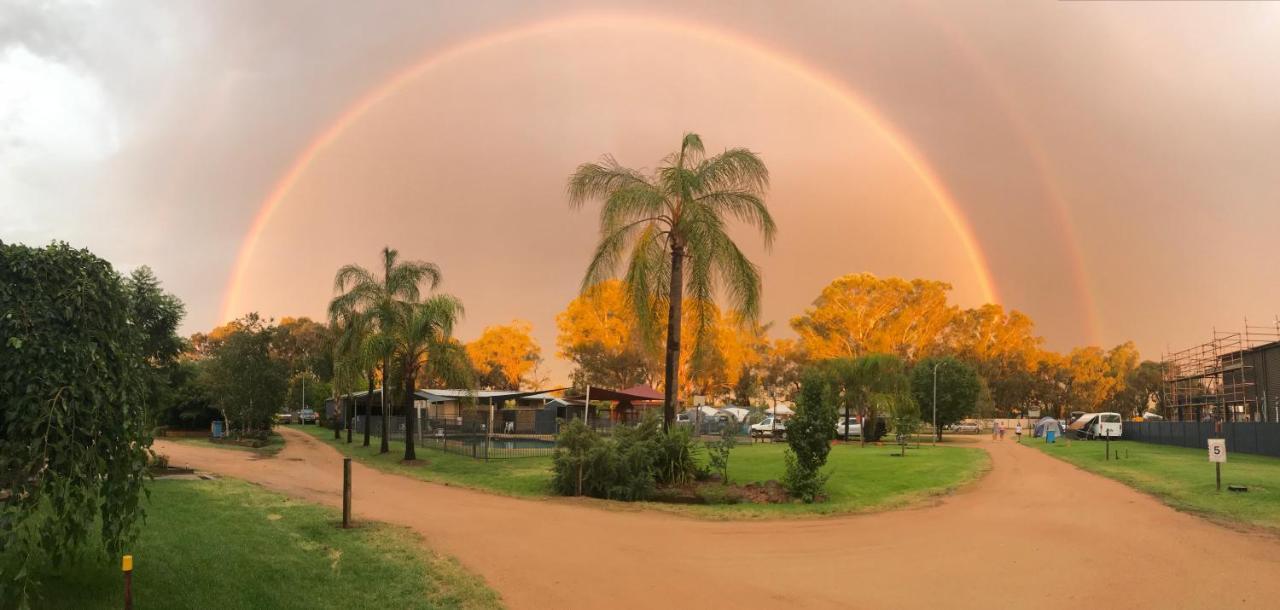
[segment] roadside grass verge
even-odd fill
[[[154,480],[142,533],[130,551],[134,557],[133,587],[136,608],[317,608],[322,607],[501,608],[501,599],[478,578],[466,572],[456,561],[425,550],[417,536],[403,528],[370,522],[345,531],[338,527],[341,515],[332,509],[289,499],[238,480]],[[124,593],[118,557],[107,558],[100,551],[86,551],[74,561],[57,568],[42,566],[40,597],[32,602],[37,608],[121,608]]]
[[[980,478],[989,469],[990,459],[982,449],[959,446],[909,448],[905,458],[895,456],[898,447],[889,445],[861,447],[855,444],[833,446],[828,463],[827,501],[822,503],[736,504],[693,505],[645,502],[590,501],[602,507],[621,510],[652,509],[711,519],[748,519],[872,512],[913,505],[950,492]],[[488,462],[428,448],[418,448],[419,465],[400,464],[404,443],[392,441],[390,454],[378,454],[379,439],[373,437],[369,448],[362,447],[359,435],[350,444],[332,439],[332,431],[302,429],[359,462],[384,471],[420,479],[513,496],[535,498],[551,497],[551,458],[547,456],[495,459]],[[729,460],[729,477],[733,484],[760,483],[783,478],[785,443],[743,444],[734,449]],[[706,460],[705,452],[699,452],[700,459]]]
[[[1033,438],[1029,446],[1091,472],[1108,477],[1152,495],[1176,509],[1201,515],[1222,523],[1260,527],[1280,533],[1280,459],[1232,452],[1222,467],[1222,491],[1216,491],[1214,465],[1208,461],[1207,450],[1128,441],[1115,441],[1110,444],[1114,459],[1106,460],[1104,443],[1099,441],[1072,441],[1070,445],[1061,441],[1050,445]],[[1250,491],[1241,493],[1227,491],[1228,484],[1247,485]]]

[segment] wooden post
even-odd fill
[[[342,525],[343,529],[350,528],[351,510],[352,495],[351,472],[351,458],[348,457],[343,459],[343,520]]]
[[[485,460],[488,461],[489,457],[489,452],[491,445],[492,430],[493,428],[495,416],[493,400],[490,397],[489,402],[488,424],[486,430],[486,443]]]
[[[1216,470],[1216,485],[1217,491],[1221,492],[1221,462],[1215,462]]]
[[[124,604],[125,610],[132,610],[133,604],[131,585],[131,577],[133,569],[133,559],[131,555],[124,555],[122,559],[122,569],[124,577]]]
[[[1109,445],[1109,441],[1110,437],[1109,433],[1105,435],[1106,455],[1106,460],[1110,460]]]

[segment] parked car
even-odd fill
[[[682,412],[677,414],[675,419],[676,423],[681,424],[688,424],[692,423],[691,413],[687,412]]]
[[[952,425],[952,431],[958,433],[981,433],[981,423],[976,420],[966,419]]]
[[[1119,413],[1109,412],[1102,413],[1087,413],[1082,415],[1070,424],[1068,430],[1075,438],[1085,439],[1110,438],[1115,440],[1121,438],[1123,429],[1122,418]]]
[[[299,413],[298,419],[301,424],[314,424],[318,423],[318,414],[313,409],[307,408],[303,408]]]
[[[294,417],[292,412],[283,412],[281,413],[276,413],[274,416],[275,422],[278,424],[290,424],[294,422]]]
[[[838,438],[843,438],[847,434],[851,437],[856,437],[861,435],[861,426],[857,418],[853,417],[846,418],[842,417],[836,425],[836,433]],[[846,427],[848,428],[846,432]]]
[[[749,433],[752,438],[761,438],[772,437],[776,434],[777,438],[785,438],[786,428],[785,421],[779,418],[768,417],[759,423],[750,426]]]

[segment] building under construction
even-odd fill
[[[1280,316],[1271,325],[1252,325],[1246,320],[1242,332],[1225,332],[1214,330],[1212,341],[1166,355],[1163,359],[1163,408],[1165,417],[1172,420],[1267,421],[1280,421]]]

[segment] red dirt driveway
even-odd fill
[[[1237,532],[1173,510],[1147,496],[1014,443],[982,441],[992,457],[992,472],[964,491],[930,507],[866,515],[784,521],[710,522],[653,512],[604,510],[572,501],[517,499],[414,480],[353,464],[355,518],[402,524],[420,532],[432,548],[452,555],[486,579],[512,608],[1073,608],[1280,608],[1280,539],[1268,534]],[[156,446],[176,463],[250,481],[291,496],[335,506],[341,503],[341,455],[308,435],[285,428],[286,446],[275,458],[259,459],[250,453],[158,441]]]

